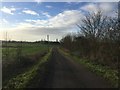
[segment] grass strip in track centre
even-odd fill
[[[51,49],[48,53],[49,54],[47,54],[35,65],[27,71],[25,73],[21,74],[16,77],[11,79],[12,80],[9,80],[8,84],[4,87],[3,88],[3,89],[8,88],[13,88],[11,89],[15,88],[17,89],[18,88],[26,88],[26,86],[29,82],[29,81],[35,77],[37,73],[37,71],[40,67],[40,66],[46,62],[47,62],[48,59],[51,53]]]
[[[70,52],[65,52],[64,50],[60,49],[58,50],[66,56],[69,56],[67,57],[74,58],[72,59],[79,63],[84,65],[86,67],[91,71],[96,73],[97,75],[101,76],[107,80],[107,81],[111,83],[111,84],[114,88],[118,88],[118,83],[119,79],[118,75],[118,71],[116,70],[111,69],[108,67],[96,64],[93,64],[95,63],[88,61],[90,60],[81,59],[78,57],[74,55],[71,55]]]

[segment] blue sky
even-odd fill
[[[107,3],[103,2],[104,3],[94,2],[52,2],[39,2],[41,3],[33,2],[3,2],[1,7],[0,8],[0,14],[2,15],[0,18],[1,29],[0,30],[0,39],[4,39],[4,32],[6,32],[6,30],[9,34],[9,38],[12,40],[24,40],[33,41],[37,40],[46,39],[46,35],[49,34],[50,36],[50,40],[55,41],[53,40],[59,39],[59,40],[64,36],[69,33],[74,33],[78,32],[78,28],[74,25],[77,23],[81,23],[82,18],[83,19],[87,12],[97,12],[97,11],[99,7],[102,11],[103,10],[104,15],[115,17],[115,12],[117,9],[117,3],[113,2],[112,3],[108,2]]]
[[[67,3],[61,2],[57,3],[51,2],[52,3],[47,2],[38,4],[39,3],[33,2],[23,2],[21,3],[17,2],[13,3],[11,2],[9,3],[2,3],[2,7],[13,8],[11,7],[16,8],[16,11],[14,13],[16,14],[12,15],[7,16],[9,15],[5,13],[2,13],[3,17],[0,17],[2,18],[4,17],[6,19],[10,21],[11,23],[20,22],[26,19],[32,19],[30,18],[35,19],[47,19],[49,18],[44,15],[41,13],[47,12],[52,16],[54,16],[66,10],[77,10],[85,4],[84,2],[82,3],[76,3],[72,4],[72,5]],[[39,16],[33,15],[22,13],[23,10],[30,10],[34,11],[39,14]]]

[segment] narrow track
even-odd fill
[[[39,85],[43,88],[110,88],[111,86],[104,80],[103,79],[103,78],[97,76],[93,73],[91,72],[83,66],[79,64],[68,58],[67,58],[56,49],[58,48],[54,48],[52,52],[52,54],[47,66],[47,71],[45,75],[44,74],[44,79],[42,83],[42,85]]]

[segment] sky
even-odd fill
[[[97,12],[98,9],[101,9],[103,12],[103,14],[109,16],[114,17],[116,16],[117,6],[117,2],[41,2],[37,0],[36,2],[2,2],[0,6],[0,40],[4,40],[5,38],[5,34],[7,31],[8,35],[8,39],[13,40],[35,41],[42,40],[46,40],[46,36],[49,35],[51,41],[55,41],[57,39],[59,40],[66,35],[72,33],[77,33],[79,30],[77,26],[75,25],[78,23],[82,23],[81,21],[88,12],[92,13],[93,12]]]

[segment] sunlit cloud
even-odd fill
[[[51,17],[51,14],[50,16],[48,12],[42,12],[42,16],[43,15],[49,18]]]
[[[50,19],[43,20],[39,20],[27,19],[23,22],[19,23],[14,27],[10,28],[8,28],[9,34],[11,34],[12,38],[15,38],[16,35],[16,38],[19,38],[21,34],[22,38],[24,34],[30,36],[32,35],[36,37],[37,36],[42,36],[48,34],[56,37],[63,38],[61,37],[67,33],[69,33],[69,31],[75,27],[75,24],[79,22],[81,16],[82,19],[83,16],[81,12],[77,10],[66,10],[68,11],[64,11],[60,13],[53,17],[48,18]],[[25,36],[24,39],[26,39]]]
[[[81,9],[88,12],[97,12],[98,10],[98,6],[96,4],[90,3],[80,8]]]
[[[8,21],[7,20],[3,18],[4,19],[0,20],[0,24],[8,24]]]
[[[8,14],[14,15],[14,11],[16,11],[16,10],[13,6],[12,8],[8,8],[4,6],[4,7],[0,9],[0,11],[1,11]]]
[[[80,7],[80,9],[86,11],[86,12],[92,12],[93,13],[93,12],[95,13],[98,12],[98,10],[101,10],[103,14],[103,15],[106,15],[106,16],[114,16],[115,15],[115,13],[117,10],[114,6],[117,6],[117,4],[114,4],[114,3],[108,3],[108,2],[104,2],[104,3],[89,3],[81,7]],[[112,14],[112,13],[114,13]],[[113,15],[114,14],[114,15]]]
[[[23,10],[22,12],[26,14],[35,15],[39,16],[40,15],[36,12],[32,10]]]
[[[6,27],[9,23],[10,22],[3,18],[1,19],[0,20],[0,28],[1,30],[0,31],[4,29],[1,27]]]
[[[33,26],[33,24],[40,27],[56,27],[60,28],[63,27],[61,28],[66,27],[71,28],[71,26],[73,26],[77,23],[84,17],[82,13],[78,10],[65,10],[67,11],[63,11],[63,12],[58,14],[55,16],[48,18],[50,19],[44,20],[38,20],[40,19],[36,20],[32,20],[30,19],[24,20],[27,22],[32,24]]]

